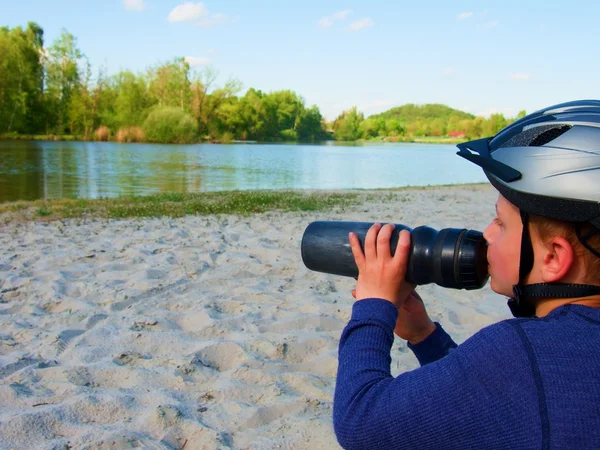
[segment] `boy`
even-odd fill
[[[458,347],[438,323],[431,322],[414,287],[403,281],[410,247],[410,233],[402,230],[394,257],[390,255],[390,241],[393,225],[374,225],[365,236],[364,252],[356,235],[348,237],[359,271],[352,316],[340,339],[338,375],[334,400],[334,426],[339,443],[345,448],[483,449],[500,448],[600,448],[600,211],[600,101],[577,101],[551,107],[520,119],[490,139],[482,139],[459,145],[459,155],[482,167],[491,183],[499,192],[495,219],[485,230],[491,289],[507,297],[515,318],[486,327]],[[390,353],[394,332],[407,341],[422,367],[393,378],[390,372]]]

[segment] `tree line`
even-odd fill
[[[439,104],[431,104],[421,105],[407,104],[367,118],[355,107],[345,111],[336,118],[332,125],[337,139],[350,141],[362,139],[375,140],[411,141],[429,137],[438,138],[450,137],[459,140],[473,139],[492,136],[515,120],[526,115],[526,111],[520,111],[515,118],[506,118],[500,113],[491,114],[489,118],[474,115]]]
[[[267,93],[251,88],[241,95],[242,85],[238,80],[230,80],[221,86],[216,86],[217,73],[210,68],[195,70],[181,57],[150,67],[141,74],[125,70],[109,76],[102,67],[93,75],[90,62],[78,47],[76,38],[65,30],[49,47],[45,45],[43,28],[31,21],[26,27],[0,27],[0,134],[6,137],[31,136],[61,137],[70,136],[81,139],[186,143],[208,140],[223,142],[236,140],[277,141],[316,141],[328,139],[351,141],[362,139],[407,140],[425,136],[444,137],[451,133],[463,133],[469,138],[491,135],[511,121],[498,113],[488,118],[478,117],[440,105],[407,105],[367,118],[354,107],[341,113],[333,122],[326,122],[317,106],[307,107],[303,98],[289,89]]]

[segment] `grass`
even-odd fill
[[[440,186],[411,186],[395,188],[343,191],[234,191],[207,193],[166,193],[150,196],[95,199],[67,199],[22,201],[0,203],[0,224],[29,221],[53,221],[65,219],[91,219],[95,218],[112,219],[161,217],[181,217],[187,215],[233,214],[246,216],[252,214],[273,211],[287,212],[292,211],[323,211],[375,202],[385,203],[410,201],[411,197],[410,191],[443,189],[447,187],[458,187],[455,185],[444,185]],[[467,183],[459,186],[476,189],[489,184],[485,183]],[[447,199],[443,195],[440,200]]]
[[[22,201],[0,204],[0,213],[3,222],[37,220],[49,221],[73,218],[102,218],[109,219],[156,217],[180,217],[187,215],[231,214],[246,215],[271,211],[319,211],[356,204],[360,194],[352,192],[340,193],[289,191],[232,191],[230,192],[202,193],[165,193],[152,196],[103,199],[69,199]]]

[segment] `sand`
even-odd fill
[[[116,220],[76,220],[72,221],[0,225],[0,449],[116,449],[139,448],[168,449],[338,449],[331,420],[339,337],[351,313],[353,279],[308,271],[299,256],[303,230],[314,220],[388,221],[414,226],[426,224],[435,228],[460,227],[482,230],[493,216],[496,193],[491,187],[480,185],[396,191],[377,191],[375,201],[325,213],[268,213],[245,217],[226,215],[199,217]],[[488,288],[464,292],[431,285],[418,287],[430,314],[460,343],[483,327],[511,316],[503,299]],[[397,338],[392,351],[392,373],[396,375],[419,366],[404,342]]]

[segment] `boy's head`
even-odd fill
[[[526,116],[502,130],[494,137],[459,144],[459,155],[483,168],[487,177],[500,194],[497,204],[498,215],[483,234],[490,245],[488,252],[492,288],[497,292],[513,296],[509,304],[515,316],[533,316],[541,299],[553,298],[577,298],[600,294],[600,280],[597,275],[600,270],[600,237],[600,101],[585,100],[560,104]]]
[[[557,282],[600,285],[600,259],[581,244],[576,233],[576,224],[531,214],[529,218],[529,233],[534,255],[533,265],[525,280],[526,284]],[[484,231],[484,237],[488,244],[488,258],[491,288],[496,292],[509,297],[513,295],[513,286],[519,284],[519,275],[521,244],[523,233],[523,225],[519,209],[499,194],[495,207],[496,215]],[[593,235],[587,243],[594,248],[600,248],[600,232]],[[592,231],[592,225],[583,226],[583,232]]]

